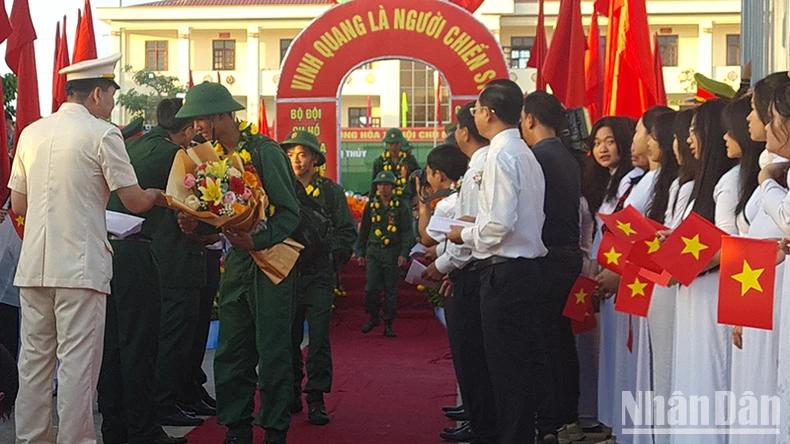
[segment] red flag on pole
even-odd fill
[[[621,278],[615,303],[615,310],[620,312],[643,317],[647,316],[653,291],[655,284],[651,282],[639,275],[640,269],[637,265],[631,263],[627,263]]]
[[[585,76],[584,66],[586,46],[586,39],[582,23],[581,8],[581,0],[561,0],[557,24],[544,63],[543,77],[551,87],[554,95],[569,109],[586,105]]]
[[[366,127],[370,127],[372,126],[371,122],[372,118],[372,109],[371,96],[369,95],[367,96],[366,119]]]
[[[588,35],[587,46],[587,50],[585,54],[585,74],[586,104],[591,118],[593,122],[597,121],[602,116],[604,93],[604,66],[600,40],[600,32],[597,19],[598,15],[597,11],[593,11],[591,24]]]
[[[77,48],[80,46],[80,34],[79,30],[82,22],[82,13],[81,9],[78,9],[78,12],[76,26],[76,30],[74,40],[74,47],[73,51],[72,60],[75,59],[76,55]]]
[[[722,240],[718,312],[718,323],[723,324],[758,328],[771,330],[773,326],[774,296],[777,245],[774,241],[725,236]]]
[[[0,204],[6,201],[10,193],[7,185],[10,179],[11,167],[9,152],[7,133],[5,123],[0,126]],[[11,33],[12,29],[4,4],[0,4],[0,43],[6,40]],[[3,96],[2,82],[0,82],[0,97]]]
[[[52,108],[53,113],[58,110],[62,103],[66,103],[67,97],[65,86],[67,81],[66,76],[57,73],[62,69],[70,65],[66,29],[66,17],[64,17],[62,32],[58,40],[58,46],[56,50],[56,57],[53,72]]]
[[[90,0],[85,0],[84,7],[84,15],[80,20],[75,39],[74,54],[72,58],[72,63],[77,63],[86,60],[97,59],[97,54],[96,41],[92,17],[92,13]]]
[[[264,100],[261,96],[260,100],[259,111],[259,130],[260,134],[270,137],[269,125],[268,123],[265,106]]]
[[[544,78],[543,71],[544,64],[548,50],[548,46],[547,42],[545,29],[544,0],[540,0],[539,5],[539,10],[538,21],[534,41],[527,67],[538,69],[535,82],[537,91],[544,91],[546,88],[546,82]]]
[[[597,286],[597,281],[584,276],[580,275],[576,281],[568,296],[565,307],[563,311],[563,315],[575,321],[580,322],[584,321],[588,312],[592,310],[592,296]]]
[[[666,106],[668,102],[663,73],[663,69],[661,53],[658,40],[658,35],[657,32],[654,36],[654,74],[656,82],[656,105],[662,105]]]
[[[604,115],[623,115],[635,118],[640,118],[644,111],[656,104],[656,82],[653,67],[650,45],[650,33],[648,25],[645,0],[609,0],[609,4],[605,76]]]
[[[189,72],[188,87],[190,90],[193,86],[194,88],[193,73],[191,69],[190,68]]]
[[[682,284],[688,286],[702,271],[721,248],[722,236],[726,234],[707,220],[692,211],[689,216],[684,220],[664,242],[653,258],[655,262],[660,264]]]
[[[15,0],[13,6],[10,19],[14,26],[12,31],[8,38],[5,57],[6,63],[11,70],[17,75],[18,81],[15,135],[17,140],[26,126],[41,117],[39,100],[34,42],[37,37],[33,25],[27,0]]]

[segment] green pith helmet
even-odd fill
[[[220,84],[211,82],[205,82],[192,88],[187,92],[181,108],[176,115],[176,118],[192,118],[196,117],[235,112],[246,108],[236,101],[226,87]]]
[[[382,142],[390,144],[399,143],[404,147],[408,145],[408,141],[404,137],[400,129],[396,128],[390,128],[387,132]]]
[[[132,120],[125,126],[121,130],[122,135],[124,140],[139,133],[143,130],[144,126],[144,119],[141,117],[137,117]]]
[[[694,78],[697,84],[698,88],[695,99],[699,101],[704,101],[716,98],[733,99],[737,93],[733,88],[725,83],[716,81],[705,76],[699,73],[695,73]]]
[[[325,154],[321,152],[320,143],[315,135],[303,130],[299,130],[291,132],[287,139],[279,144],[287,151],[287,149],[293,146],[300,145],[311,149],[318,156],[318,160],[315,166],[320,166],[325,164],[326,160]]]
[[[377,175],[373,182],[374,185],[381,183],[390,184],[394,186],[397,184],[395,176],[392,172],[388,171],[380,171]]]

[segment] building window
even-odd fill
[[[280,39],[280,64],[282,64],[283,60],[284,60],[288,50],[290,47],[293,41],[293,39]]]
[[[149,71],[167,71],[167,65],[168,43],[167,41],[145,41],[146,55],[145,69]]]
[[[726,35],[727,49],[727,66],[740,66],[740,34],[736,35]]]
[[[658,38],[658,43],[661,54],[662,64],[664,67],[673,66],[678,66],[678,35],[660,35]]]
[[[516,69],[526,69],[531,55],[531,51],[534,44],[534,37],[511,37],[511,52],[510,54],[511,68]]]
[[[433,127],[436,122],[436,98],[434,78],[434,69],[418,62],[400,60],[400,76],[401,94],[406,93],[406,111],[407,119],[405,127]],[[441,91],[441,117],[444,124],[451,121],[449,98],[446,84],[443,80]]]
[[[358,128],[367,127],[367,107],[349,107],[348,110],[348,117],[349,127],[354,128]],[[381,121],[380,117],[371,117],[371,127],[381,127]]]
[[[235,70],[235,40],[213,40],[213,70],[219,70],[230,71]]]

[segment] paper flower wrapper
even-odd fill
[[[172,166],[165,192],[165,196],[169,207],[218,228],[231,229],[252,233],[260,223],[266,219],[266,211],[269,205],[268,197],[263,188],[259,186],[252,189],[252,195],[246,208],[242,213],[231,215],[218,215],[208,211],[195,210],[186,204],[188,198],[195,195],[193,190],[184,186],[184,177],[188,174],[196,174],[200,165],[206,162],[215,162],[220,160],[217,154],[208,142],[177,152]],[[305,247],[290,238],[283,242],[265,250],[249,252],[261,270],[277,285],[291,272],[299,256],[299,252]],[[239,155],[234,154],[229,157],[231,165],[241,171],[245,171]]]

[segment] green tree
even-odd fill
[[[14,104],[16,100],[18,87],[18,80],[16,75],[12,73],[9,73],[4,76],[0,76],[2,80],[3,96],[3,103],[4,111],[8,112],[13,117],[15,117],[16,112]]]
[[[142,116],[147,123],[154,125],[156,124],[156,108],[160,101],[166,98],[174,98],[176,94],[186,92],[186,88],[181,85],[178,77],[160,75],[155,72],[147,70],[133,71],[131,66],[125,66],[124,71],[128,73],[133,73],[133,82],[139,87],[144,87],[140,93],[137,89],[131,89],[119,95],[117,101],[118,105],[124,108],[134,116]]]

